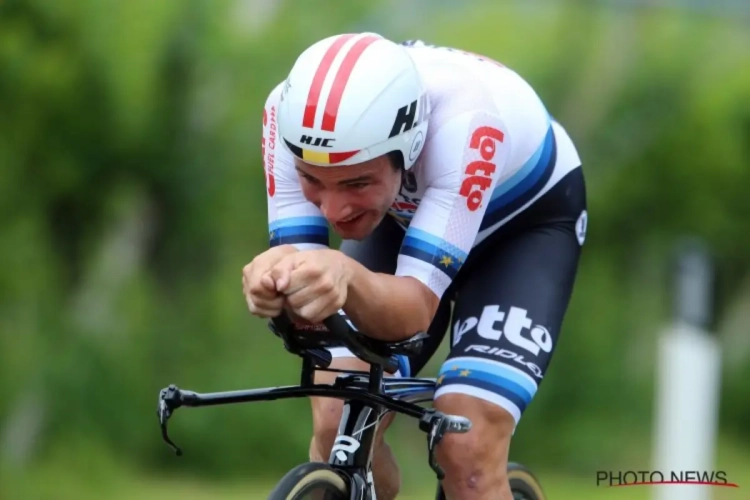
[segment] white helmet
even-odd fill
[[[294,155],[308,163],[320,166],[339,166],[356,164],[395,151],[401,152],[406,170],[413,165],[425,143],[430,107],[421,78],[406,48],[376,34],[364,33],[336,35],[316,42],[298,57],[284,85],[278,110],[278,122],[279,132],[288,150]]]

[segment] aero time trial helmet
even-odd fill
[[[420,76],[405,47],[372,33],[336,35],[316,42],[299,56],[283,86],[278,113],[279,132],[289,152],[308,163],[320,166],[339,166],[356,164],[395,151],[401,152],[406,170],[413,165],[425,143],[430,105]]]

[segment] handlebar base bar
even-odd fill
[[[397,354],[415,355],[423,348],[427,333],[421,332],[402,342],[389,343],[368,337],[351,327],[343,316],[335,314],[323,321],[328,333],[295,328],[290,318],[284,313],[268,323],[271,331],[282,339],[286,350],[303,358],[300,386],[284,386],[258,389],[203,393],[180,389],[173,384],[160,391],[157,411],[163,439],[173,448],[179,457],[183,452],[168,436],[168,420],[176,409],[183,406],[196,407],[317,396],[360,401],[375,407],[404,414],[419,419],[419,428],[427,433],[429,456],[429,464],[440,480],[445,475],[435,459],[435,448],[446,432],[465,433],[471,428],[471,422],[466,417],[446,415],[432,408],[426,408],[413,403],[384,394],[385,385],[397,385],[413,391],[434,394],[435,378],[404,378],[384,380],[384,373],[394,374],[398,369]],[[370,372],[347,371],[329,368],[332,361],[332,354],[325,348],[344,345],[357,357],[370,364]],[[348,375],[338,377],[332,385],[314,383],[314,371],[340,372]]]

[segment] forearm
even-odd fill
[[[371,272],[359,263],[347,257],[347,267],[349,271],[349,282],[344,310],[357,328],[367,335],[386,341],[397,341],[406,339],[421,331],[426,331],[431,322],[437,308],[438,298],[425,286],[415,278],[395,276]]]

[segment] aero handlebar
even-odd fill
[[[286,313],[282,314],[272,319],[269,326],[274,333],[283,339],[286,348],[292,352],[301,355],[308,355],[315,359],[317,364],[327,367],[331,361],[331,354],[324,348],[344,345],[349,349],[354,355],[371,365],[380,365],[386,373],[394,374],[399,366],[396,354],[411,355],[420,352],[427,335],[421,332],[410,338],[400,342],[387,342],[371,338],[354,329],[342,314],[336,313],[325,319],[323,323],[330,333],[321,332],[317,329],[312,327],[299,327],[294,324]]]

